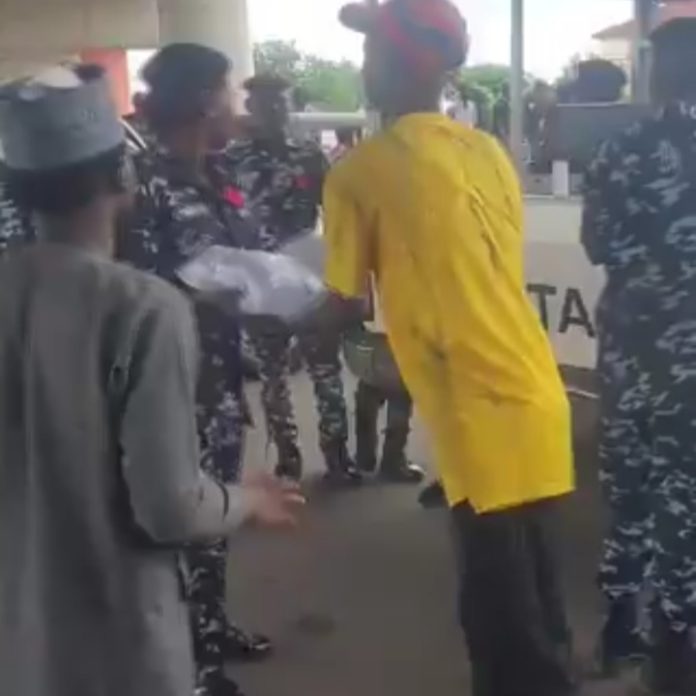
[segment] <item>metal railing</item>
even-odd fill
[[[317,132],[334,131],[343,128],[363,129],[369,132],[373,132],[377,129],[378,120],[372,114],[363,111],[348,113],[302,112],[291,113],[290,124],[291,135],[298,137],[307,136]]]

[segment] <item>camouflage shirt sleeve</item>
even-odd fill
[[[14,248],[35,241],[35,232],[28,215],[24,213],[10,196],[6,185],[4,173],[0,171],[0,258]]]
[[[621,154],[620,146],[615,142],[609,141],[601,145],[585,176],[581,239],[583,246],[590,261],[596,265],[611,265],[614,260],[614,250],[622,234],[626,215],[624,209],[627,191],[624,177],[620,174]]]
[[[135,199],[133,218],[130,225],[126,229],[119,231],[116,254],[117,258],[130,264],[140,270],[157,274],[160,270],[159,258],[160,254],[161,214],[159,196],[157,188],[151,179],[141,176]]]
[[[124,456],[122,464],[133,512],[139,525],[157,543],[174,543],[213,539],[225,535],[241,524],[249,513],[249,501],[243,490],[219,484],[201,471],[199,443],[196,421],[196,395],[198,352],[196,324],[187,301],[167,287],[168,292],[160,291],[138,326],[127,371],[128,379],[120,437]]]

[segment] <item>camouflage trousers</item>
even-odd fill
[[[681,383],[657,388],[649,374],[633,373],[628,380],[604,380],[600,446],[601,479],[610,505],[610,526],[605,540],[599,575],[600,586],[609,600],[637,599],[643,589],[651,590],[673,629],[678,631],[696,627],[696,446],[696,399],[696,380],[690,378]]]
[[[290,362],[289,350],[290,336],[286,334],[257,332],[251,337],[259,361],[262,384],[262,401],[270,437],[276,446],[281,463],[297,464],[301,461],[298,426],[296,421],[289,384]],[[329,453],[336,446],[344,445],[348,439],[348,421],[343,382],[339,333],[305,333],[298,335],[299,347],[314,386],[319,422],[319,439],[322,450]]]
[[[227,540],[221,540],[211,545],[189,547],[187,554],[188,576],[188,592],[196,667],[197,687],[204,688],[224,677],[225,651],[229,627],[226,611],[226,584]],[[220,385],[209,384],[207,393],[202,394],[199,402],[212,401],[208,406],[199,405],[197,415],[201,443],[202,467],[206,473],[225,483],[231,483],[237,480],[242,462],[248,414],[242,395],[220,389]]]

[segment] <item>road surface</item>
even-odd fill
[[[373,483],[358,491],[331,493],[311,481],[307,484],[310,501],[300,530],[295,534],[270,537],[246,531],[231,545],[229,611],[246,626],[272,634],[278,652],[267,664],[233,668],[232,672],[252,696],[468,696],[466,654],[455,618],[455,589],[446,513],[421,511],[416,502],[417,490],[407,487],[386,487]],[[584,660],[591,654],[602,605],[593,583],[602,525],[602,507],[596,480],[595,435],[596,405],[580,399],[575,402],[576,445],[580,490],[568,504],[565,516],[565,570],[579,657]],[[294,381],[294,392],[311,476],[321,472],[310,385],[304,376]],[[248,454],[249,466],[273,466],[260,415],[259,426],[251,435]],[[411,454],[415,461],[429,463],[427,441],[419,426],[412,438]],[[616,684],[588,685],[583,693],[589,696],[612,696],[625,693],[625,687]],[[257,388],[250,388],[255,413],[259,413]]]

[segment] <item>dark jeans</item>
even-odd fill
[[[467,639],[472,666],[474,696],[565,696],[573,691],[570,669],[571,633],[567,624],[552,536],[555,520],[556,501],[545,501],[499,512],[479,515],[466,503],[453,509],[454,530],[459,560],[461,622]]]
[[[377,461],[379,412],[386,402],[387,406],[387,422],[382,455],[382,467],[398,467],[405,462],[413,408],[413,403],[409,394],[404,390],[388,391],[367,383],[361,380],[356,391],[355,412],[357,458],[362,469],[376,469]]]

